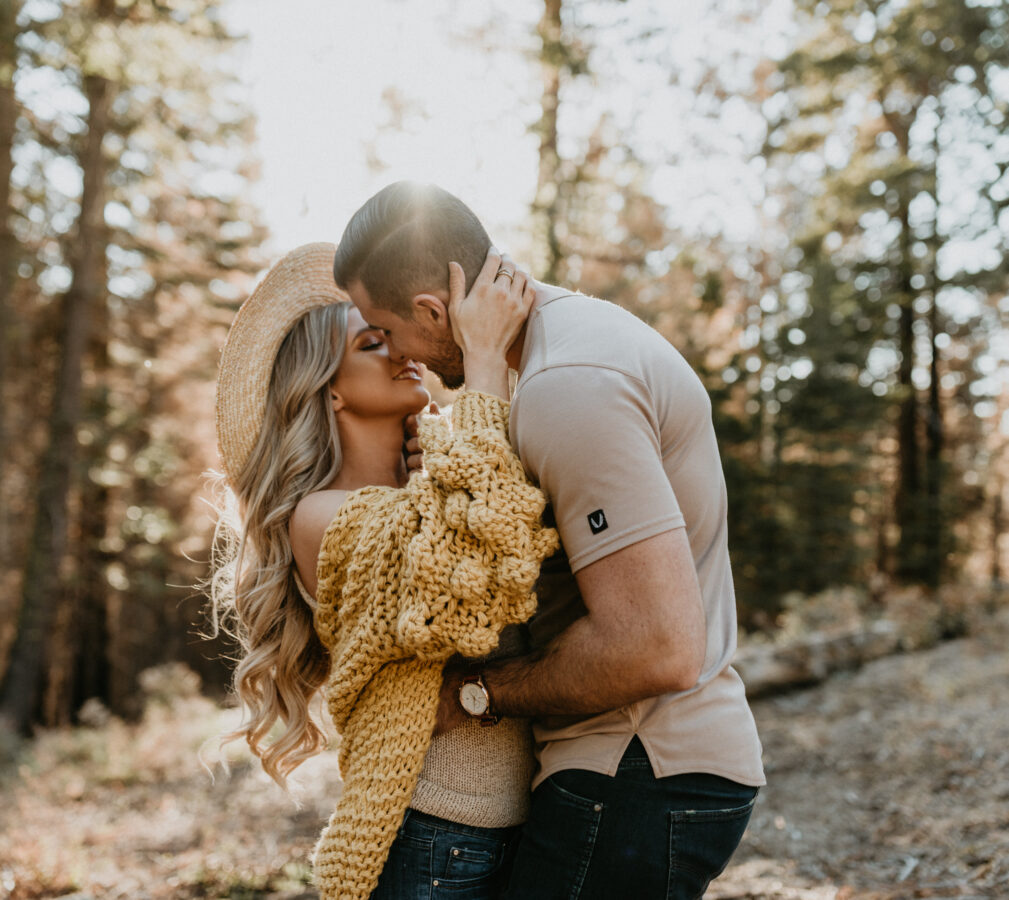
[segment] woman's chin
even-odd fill
[[[415,391],[415,399],[411,400],[410,413],[417,413],[426,410],[430,404],[431,398],[429,391],[420,384]]]

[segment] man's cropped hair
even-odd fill
[[[448,288],[448,263],[453,260],[461,265],[466,275],[466,286],[468,291],[481,269],[490,246],[490,239],[476,215],[457,197],[434,185],[402,181],[389,185],[370,198],[351,218],[338,245],[334,265],[335,282],[344,290],[357,280],[365,287],[372,304],[392,311],[405,318],[412,318],[411,298],[419,293]]]

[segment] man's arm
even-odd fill
[[[686,690],[695,684],[703,666],[706,639],[705,620],[693,559],[685,528],[679,527],[628,546],[584,567],[575,575],[588,613],[573,623],[540,652],[513,659],[490,662],[482,673],[497,714],[517,716],[596,713],[671,691]],[[437,731],[449,730],[467,718],[457,702],[461,673],[449,673],[444,681]]]

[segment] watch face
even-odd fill
[[[484,714],[487,710],[489,705],[487,696],[485,691],[478,683],[466,683],[461,686],[459,693],[460,702],[464,710],[471,715],[476,716]]]

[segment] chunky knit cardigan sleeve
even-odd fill
[[[417,781],[430,741],[438,702],[443,664],[451,655],[482,656],[495,649],[504,626],[525,621],[535,612],[534,585],[542,560],[558,546],[556,531],[541,526],[544,497],[529,481],[507,438],[508,403],[488,395],[467,391],[454,401],[452,429],[439,417],[426,417],[419,428],[427,472],[413,475],[404,489],[370,487],[349,495],[325,534],[318,562],[316,629],[332,658],[325,694],[332,719],[341,737],[340,762],[344,785],[342,797],[315,850],[315,876],[322,898],[367,898],[374,888]]]

